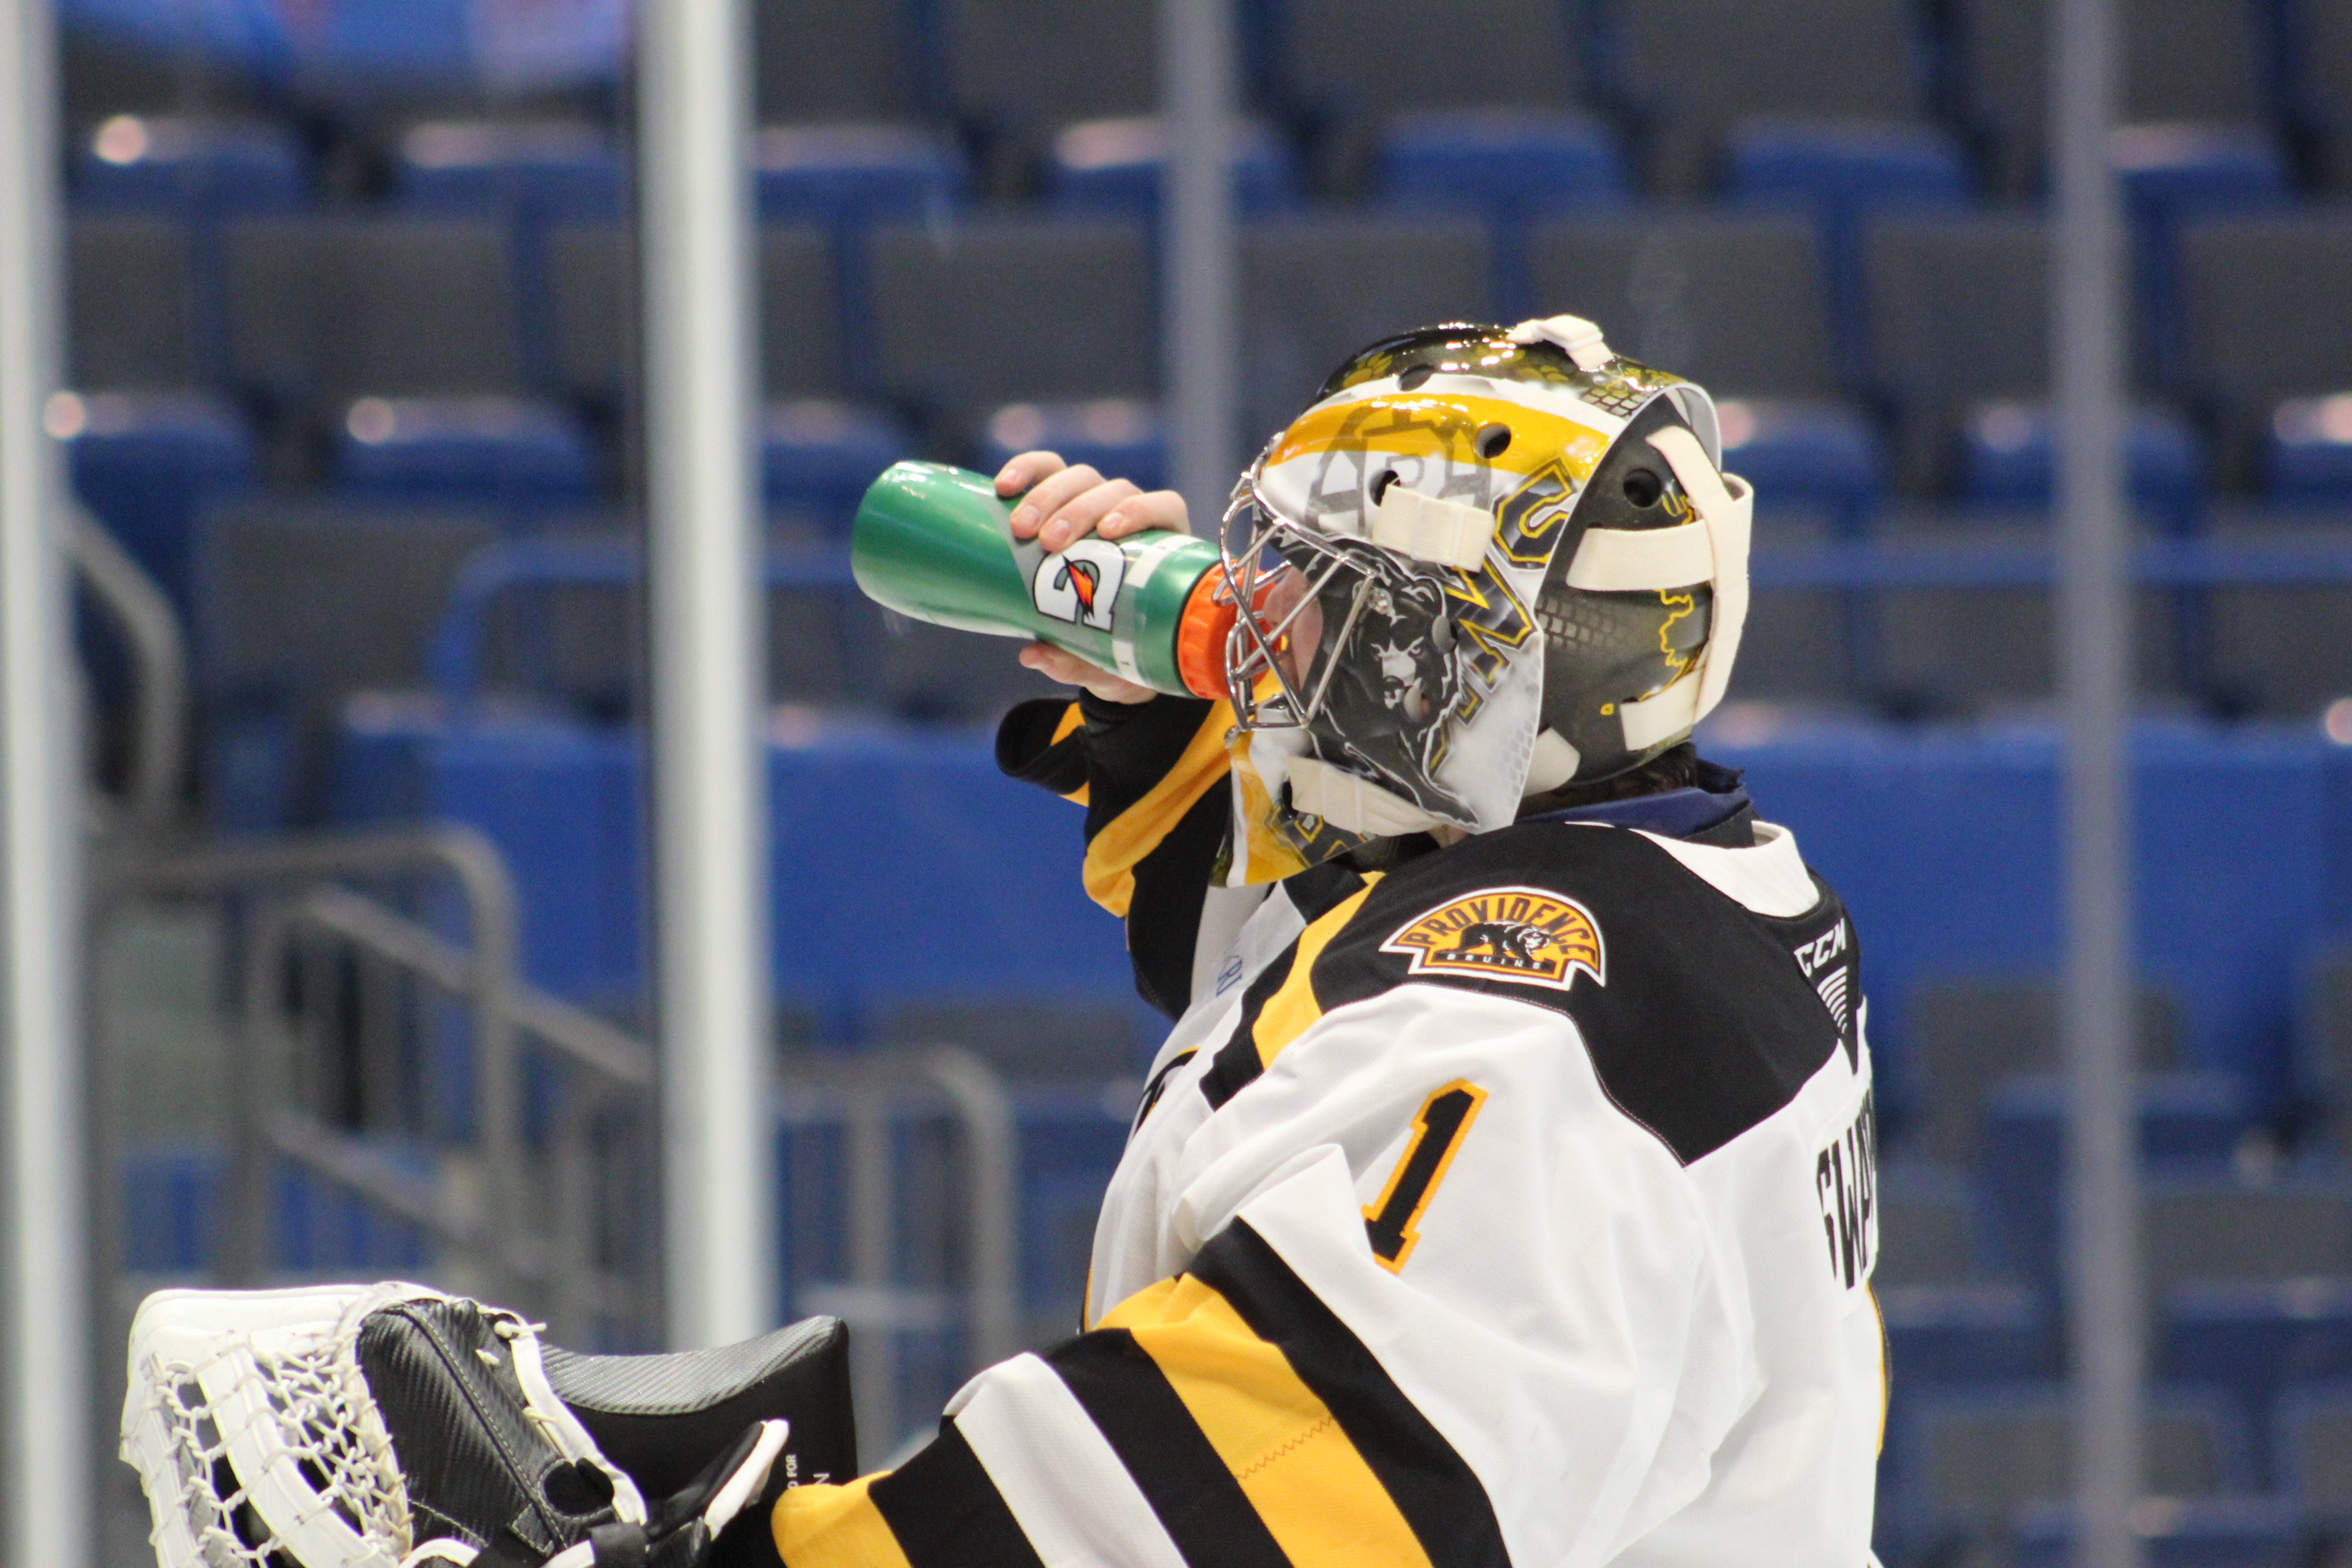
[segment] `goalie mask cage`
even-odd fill
[[[441,1536],[419,1542],[393,1439],[367,1384],[356,1352],[362,1327],[373,1313],[397,1303],[451,1300],[424,1287],[397,1283],[244,1292],[162,1291],[142,1304],[132,1327],[121,1452],[140,1474],[150,1502],[152,1543],[161,1568],[396,1568],[437,1559],[464,1563],[476,1555],[472,1544]],[[513,1313],[491,1312],[528,1403],[529,1418],[568,1459],[591,1461],[614,1482],[613,1508],[623,1520],[644,1521],[644,1504],[630,1479],[609,1464],[546,1382],[533,1326]]]

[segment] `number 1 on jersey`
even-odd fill
[[[1362,1211],[1375,1257],[1390,1270],[1399,1272],[1419,1241],[1418,1223],[1486,1098],[1486,1090],[1459,1079],[1430,1094],[1417,1113],[1412,1136],[1379,1199]]]

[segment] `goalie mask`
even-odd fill
[[[1378,837],[1449,826],[1476,834],[1509,825],[1525,795],[1624,773],[1677,743],[1722,697],[1745,616],[1750,494],[1743,481],[1721,474],[1714,405],[1699,387],[1613,354],[1591,322],[1562,316],[1505,327],[1446,324],[1381,342],[1352,357],[1240,479],[1222,526],[1228,589],[1248,613],[1238,616],[1227,647],[1235,814],[1225,878],[1230,886],[1276,880]]]

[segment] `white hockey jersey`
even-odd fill
[[[785,1493],[773,1521],[787,1568],[1858,1568],[1867,1561],[1885,1397],[1883,1331],[1868,1289],[1875,1237],[1871,1077],[1851,923],[1783,830],[1741,818],[1731,842],[1701,843],[1610,826],[1534,820],[1374,873],[1333,862],[1279,885],[1219,954],[1200,956],[1198,994],[1160,1054],[1097,1228],[1084,1334],[983,1372],[955,1396],[938,1440],[896,1473]]]

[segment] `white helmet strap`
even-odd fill
[[[1654,531],[1588,531],[1568,576],[1570,586],[1611,589],[1670,588],[1708,582],[1713,596],[1709,635],[1694,668],[1653,696],[1619,707],[1628,750],[1640,752],[1692,728],[1721,701],[1737,656],[1748,602],[1748,563],[1752,532],[1752,491],[1744,480],[1718,473],[1696,436],[1682,426],[1667,426],[1647,437],[1672,468],[1697,518],[1696,524]],[[1706,548],[1704,570],[1696,547],[1703,539]],[[1588,552],[1595,557],[1591,573],[1583,572]]]

